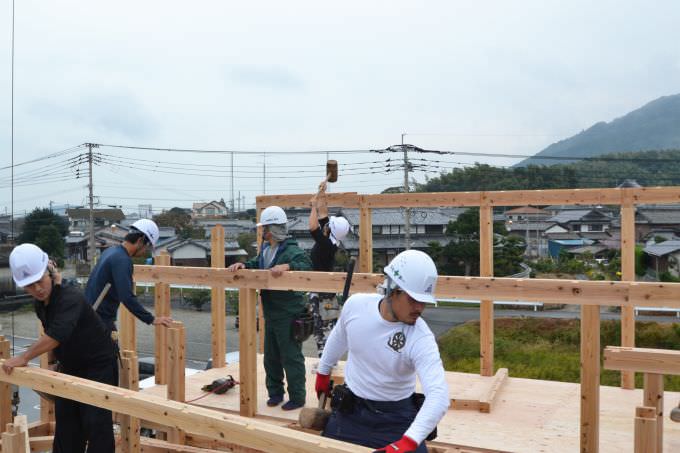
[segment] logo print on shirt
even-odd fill
[[[400,352],[400,351],[405,345],[406,341],[406,337],[402,331],[395,333],[388,342],[387,345],[391,348],[396,352]]]

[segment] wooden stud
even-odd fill
[[[370,207],[367,206],[362,197],[362,201],[360,209],[359,232],[359,271],[365,273],[369,273],[373,272],[372,225],[372,215]]]
[[[55,422],[55,414],[54,401],[44,398],[41,395],[40,400],[40,421],[44,423]],[[40,363],[40,367],[44,369],[49,369],[49,357],[47,353],[40,355],[39,359]],[[44,333],[43,325],[39,319],[37,322],[39,336],[42,336]]]
[[[7,424],[12,423],[12,392],[11,385],[0,381],[0,431],[4,430]],[[4,336],[0,336],[0,359],[7,359],[11,358],[11,341],[6,340]],[[4,373],[1,370],[0,373]]]
[[[656,409],[653,407],[648,407],[640,406],[636,408],[634,439],[634,453],[653,453],[657,451],[657,431],[656,422],[657,424]]]
[[[2,453],[29,453],[31,449],[26,450],[24,437],[23,434],[17,431],[14,431],[14,427],[12,423],[10,423],[6,425],[7,427],[7,431],[3,432],[1,436],[2,442]]]
[[[255,306],[257,295],[255,289],[240,289],[239,294],[239,370],[240,392],[240,415],[248,417],[254,417],[257,409],[257,383],[256,360],[256,329]]]
[[[211,297],[212,359],[212,364],[213,368],[223,368],[226,364],[225,358],[226,352],[226,318],[225,295],[225,287],[216,286],[211,288]],[[211,229],[211,268],[225,268],[224,241],[224,229],[221,225],[217,225]]]
[[[121,440],[121,449],[123,453],[140,453],[140,430],[141,426],[138,418],[122,414],[120,416]],[[120,387],[135,391],[139,391],[139,375],[137,354],[133,351],[126,350],[121,353],[121,357],[122,364],[120,378]]]
[[[185,370],[186,366],[185,353],[185,329],[182,323],[174,321],[172,327],[168,328],[167,381],[167,399],[184,403],[186,386],[185,381]],[[168,432],[168,440],[173,443],[181,444],[184,443],[185,436],[184,431],[177,428],[171,428]]]
[[[500,368],[496,373],[488,390],[480,399],[479,404],[479,411],[483,413],[490,413],[492,408],[493,403],[500,390],[508,378],[508,368]]]
[[[597,453],[599,449],[599,412],[600,360],[600,306],[584,305],[581,308],[581,369],[580,373],[581,391],[580,418],[580,452],[585,453]]]
[[[316,453],[320,451],[327,453],[369,453],[372,449],[292,430],[253,418],[247,418],[174,401],[80,378],[51,372],[33,367],[15,368],[11,376],[0,372],[0,381],[30,388],[128,415],[133,415],[141,419],[190,431],[195,434],[221,440],[227,439],[235,444],[253,448],[272,453]]]
[[[35,436],[29,438],[30,446],[30,452],[36,452],[51,451],[53,444],[54,435],[48,435],[46,436]]]
[[[643,402],[644,406],[655,408],[656,420],[656,452],[661,453],[663,448],[663,409],[664,387],[664,378],[663,374],[645,373],[644,376]]]
[[[167,338],[168,332],[166,327],[161,325],[156,325],[154,328],[154,342],[155,370],[156,370],[154,378],[156,385],[162,385],[167,383],[167,372],[168,360],[167,353],[168,349]],[[155,284],[154,293],[154,308],[155,316],[170,316],[170,286],[168,282],[159,282]],[[171,256],[166,252],[162,252],[155,259],[156,266],[171,266]]]
[[[30,452],[29,431],[28,426],[27,415],[17,415],[14,419],[13,423],[14,427],[14,432],[19,434],[23,440],[25,452]]]
[[[632,201],[632,196],[630,187],[623,189],[623,199],[621,207],[621,280],[635,282],[635,207]],[[634,307],[631,306],[621,307],[621,345],[625,347],[635,347],[635,316]],[[635,373],[631,371],[623,371],[621,374],[621,387],[625,389],[634,389],[635,385]]]
[[[265,324],[263,310],[263,306],[261,296],[256,295],[257,305],[257,316],[256,320],[258,327],[258,331],[257,331],[259,340],[258,345],[258,352],[262,354],[264,350],[264,340]],[[275,203],[271,203],[264,205],[257,203],[257,218],[259,221],[262,211],[265,207],[273,204],[276,205]],[[257,237],[262,239],[262,227],[257,227]],[[260,239],[258,242],[258,253],[259,253],[261,245]],[[307,199],[307,203],[310,201]],[[240,305],[240,298],[239,303]]]
[[[485,376],[493,376],[494,372],[494,310],[493,301],[485,298],[480,301],[480,375]],[[489,204],[482,201],[479,214],[479,223],[480,233],[479,237],[480,245],[480,277],[489,277],[493,276],[493,217],[492,208]]]
[[[127,349],[136,350],[136,317],[122,304],[120,304],[119,309],[119,330],[118,328],[119,338],[118,342],[120,350]],[[135,288],[133,284],[133,292],[135,292]]]

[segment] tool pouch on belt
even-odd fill
[[[415,406],[418,411],[420,410],[425,401],[425,395],[421,393],[414,393],[412,396],[412,400]],[[438,435],[437,431],[437,427],[435,426],[434,430],[428,434],[425,440],[430,441],[434,440]]]
[[[298,342],[304,342],[310,337],[313,332],[314,326],[314,320],[312,314],[307,311],[305,311],[292,321],[292,335],[294,340]]]
[[[353,413],[356,401],[356,397],[346,385],[342,384],[333,387],[331,398],[331,408],[345,414]]]

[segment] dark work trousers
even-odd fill
[[[333,409],[327,425],[322,434],[323,436],[373,448],[381,448],[393,442],[400,440],[415,418],[417,410],[411,398],[393,402],[382,402],[370,401],[357,398],[353,413],[345,414]],[[416,453],[424,453],[428,451],[424,442],[417,447]]]
[[[56,421],[55,434],[53,442],[53,453],[113,453],[115,449],[112,415],[111,411],[97,407],[58,397],[55,401],[55,417]],[[114,362],[110,361],[106,363],[100,363],[83,372],[71,373],[64,369],[64,373],[111,385],[119,384],[114,380]]]
[[[265,320],[264,365],[266,376],[266,385],[269,396],[284,395],[284,370],[288,388],[289,399],[294,402],[304,404],[306,399],[305,380],[305,366],[301,343],[296,341],[292,337],[292,324],[294,317],[272,320]]]

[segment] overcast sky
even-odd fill
[[[252,151],[254,155],[235,154],[234,196],[241,192],[250,207],[258,193],[310,193],[323,176],[326,157],[340,161],[340,180],[330,190],[372,193],[404,182],[399,171],[383,172],[386,153],[335,153],[331,151],[381,149],[402,141],[430,149],[486,153],[533,154],[600,121],[610,121],[656,98],[680,92],[680,2],[674,1],[350,1],[338,2],[306,1],[227,2],[223,1],[18,1],[15,6],[14,161],[19,164],[88,142],[149,147]],[[231,197],[230,154],[176,153],[102,147],[101,161],[94,169],[95,194],[102,205],[122,205],[125,211],[135,211],[139,203],[151,203],[154,210]],[[85,150],[77,149],[51,159],[15,167],[14,211],[16,215],[40,205],[86,203],[86,166],[74,159]],[[0,8],[0,168],[11,165],[11,0]],[[429,164],[429,176],[436,176],[436,164],[446,168],[478,162],[507,165],[518,161],[488,157],[415,155],[416,159],[446,160]],[[8,168],[0,170],[0,213],[11,208]],[[327,153],[268,155],[263,186],[261,152],[316,151]],[[414,178],[422,183],[426,173],[415,172]],[[392,170],[400,157],[393,153]]]

